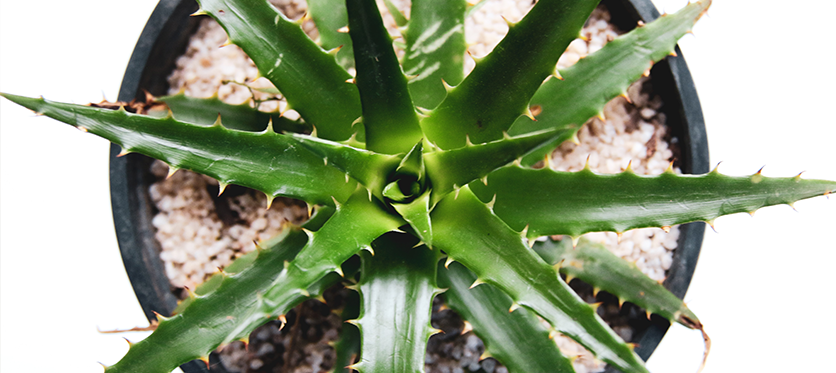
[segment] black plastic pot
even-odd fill
[[[155,208],[148,191],[155,178],[150,171],[151,159],[137,154],[116,157],[121,148],[113,145],[110,156],[111,197],[116,231],[125,268],[138,299],[148,319],[153,321],[155,312],[168,316],[176,306],[177,301],[165,273],[163,264],[159,257],[160,247],[154,236],[155,231],[151,223]],[[142,99],[144,89],[155,95],[165,95],[168,89],[166,78],[174,68],[176,59],[184,52],[189,38],[197,29],[200,19],[188,16],[199,8],[193,0],[161,0],[151,16],[140,37],[129,63],[120,90],[119,101]],[[705,173],[709,171],[708,150],[702,113],[693,82],[681,53],[677,47],[677,57],[669,57],[664,61],[656,64],[651,73],[654,93],[662,96],[670,133],[677,139],[680,152],[676,163],[686,173]],[[665,286],[680,298],[684,296],[696,265],[705,228],[704,223],[693,223],[682,226],[678,244]],[[659,13],[649,0],[603,0],[613,15],[613,22],[624,30],[633,28],[639,19],[648,22],[658,17]],[[633,342],[638,344],[636,351],[645,361],[657,346],[670,323],[654,315],[646,330],[638,330]],[[205,363],[193,360],[181,367],[186,373],[207,371]],[[210,358],[211,372],[225,372],[214,353]]]

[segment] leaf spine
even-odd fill
[[[449,268],[449,265],[454,262],[454,259],[448,256],[446,259],[444,264],[445,268]]]
[[[364,247],[360,250],[365,250],[369,252],[370,254],[370,255],[374,256],[375,254],[374,249],[370,246],[368,245]]]
[[[719,166],[722,162],[723,161],[719,162],[718,162],[716,166],[709,172],[712,174],[719,174],[719,170],[718,172]]]
[[[523,115],[527,117],[532,121],[537,121],[534,114],[532,112],[531,107],[527,106],[526,107],[524,110]]]
[[[492,198],[489,202],[486,203],[486,205],[492,212],[496,201],[497,196],[495,193]],[[485,185],[487,185],[486,179],[485,181]]]
[[[484,284],[485,282],[478,278],[469,286],[469,289],[472,289],[477,286],[481,284]]]
[[[566,274],[566,276],[565,283],[568,284],[575,278],[575,276],[571,274]]]
[[[516,309],[520,308],[520,305],[518,303],[514,302],[513,302],[511,306],[509,307],[508,312],[511,313],[515,311]]]
[[[221,182],[219,180],[219,188],[218,197],[220,197],[223,193],[228,185],[227,183]]]
[[[265,193],[266,199],[266,209],[268,210],[271,208],[274,198],[272,195]]]
[[[552,72],[551,76],[552,76],[557,79],[562,81],[565,80],[562,76],[557,68],[555,68]]]
[[[706,220],[705,223],[709,225],[716,234],[717,232],[717,231],[714,225],[714,220]]]

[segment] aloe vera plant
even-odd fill
[[[462,1],[415,1],[404,35],[407,53],[402,62],[397,59],[374,2],[359,0],[310,2],[329,10],[345,9],[346,19],[320,23],[323,47],[309,40],[298,27],[261,1],[202,0],[200,12],[214,16],[303,117],[305,126],[279,127],[279,117],[259,131],[236,130],[234,113],[207,125],[183,119],[198,117],[172,108],[172,114],[163,118],[3,94],[7,99],[115,142],[127,152],[139,152],[165,161],[175,168],[191,169],[216,178],[224,185],[235,184],[258,189],[269,197],[295,197],[315,206],[316,214],[305,227],[287,227],[281,236],[259,244],[258,253],[217,275],[181,305],[180,313],[161,320],[152,336],[132,346],[123,360],[105,371],[168,371],[188,360],[204,357],[218,346],[243,337],[266,320],[281,318],[291,307],[352,273],[343,263],[359,253],[363,261],[355,288],[362,298],[361,317],[350,321],[361,330],[361,358],[352,367],[362,372],[419,371],[423,365],[424,346],[430,333],[429,316],[431,298],[445,288],[449,305],[463,315],[486,342],[489,351],[513,371],[571,371],[571,365],[549,340],[550,331],[569,335],[605,361],[625,371],[646,372],[640,360],[558,276],[561,271],[688,327],[701,328],[698,318],[679,300],[641,278],[631,281],[636,272],[605,253],[580,243],[578,248],[529,248],[528,243],[543,235],[577,236],[589,231],[623,231],[634,228],[713,220],[719,216],[830,193],[836,183],[798,178],[728,177],[715,172],[698,176],[663,175],[643,178],[628,170],[618,175],[597,175],[588,170],[570,173],[525,167],[555,145],[572,138],[579,127],[646,70],[649,63],[670,54],[676,42],[707,9],[711,1],[698,2],[628,34],[569,69],[554,72],[556,61],[598,2],[541,0],[524,20],[514,25],[503,43],[464,78],[462,64],[465,48],[461,28],[467,5]],[[531,105],[543,108],[536,118],[527,117]],[[358,74],[352,78],[340,63],[353,65]],[[542,329],[535,314],[549,322],[553,330]],[[350,43],[354,59],[339,55]],[[336,31],[347,23],[348,39]],[[344,46],[330,55],[321,48]]]

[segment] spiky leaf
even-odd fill
[[[347,32],[343,32],[343,28],[348,26],[348,18],[344,0],[307,0],[308,12],[316,25],[319,35],[319,43],[324,49],[333,51],[329,53],[335,54],[336,61],[344,68],[354,67],[354,62],[353,49],[351,39]],[[340,48],[334,53],[335,48]]]
[[[401,160],[399,156],[377,153],[342,144],[305,135],[294,135],[292,138],[306,148],[323,159],[323,162],[340,170],[358,181],[375,195],[382,199],[382,191],[387,181],[387,177],[395,171]]]
[[[312,129],[308,124],[288,119],[277,113],[268,113],[260,111],[252,107],[246,102],[239,105],[227,104],[216,97],[206,98],[195,98],[181,94],[156,98],[156,100],[165,103],[172,112],[174,118],[179,121],[203,125],[212,125],[220,117],[225,127],[231,129],[256,132],[264,131],[270,122],[277,133],[286,131],[297,133],[308,132]]]
[[[498,289],[488,284],[478,286],[468,289],[477,277],[460,264],[452,262],[447,269],[439,265],[439,286],[449,289],[443,294],[447,305],[471,324],[475,333],[482,339],[488,352],[512,372],[575,372],[569,359],[563,356],[535,314],[523,308],[508,312],[514,303],[508,296]]]
[[[559,272],[581,280],[597,289],[606,291],[618,297],[622,302],[627,301],[637,305],[648,311],[677,322],[689,328],[701,329],[702,325],[696,315],[678,298],[660,284],[641,272],[635,265],[616,256],[603,246],[582,239],[574,249],[569,239],[558,242],[550,240],[535,243],[533,249],[549,263],[555,265],[560,264]]]
[[[525,245],[519,233],[515,232],[490,211],[468,188],[464,186],[457,195],[449,195],[439,203],[433,211],[432,218],[434,237],[434,247],[443,250],[453,259],[460,262],[477,275],[479,280],[497,287],[507,294],[518,304],[532,309],[559,331],[577,341],[595,354],[599,358],[628,372],[647,372],[640,359],[598,316],[593,309],[579,298],[558,275],[556,271]]]
[[[356,81],[362,103],[363,124],[365,128],[366,148],[377,152],[389,154],[405,153],[411,149],[416,142],[420,141],[423,137],[407,86],[406,78],[403,74],[392,45],[392,40],[382,22],[381,16],[374,1],[366,0],[346,0],[349,17],[349,30],[354,48],[355,64],[357,71]]]
[[[467,1],[461,0],[434,1],[430,0],[417,0],[412,2],[411,15],[404,37],[406,44],[403,66],[405,73],[410,76],[409,89],[415,106],[431,109],[437,106],[446,96],[445,82],[450,85],[457,85],[464,79],[464,55],[466,48],[464,36],[464,14]]]
[[[507,138],[477,145],[469,144],[462,148],[432,152],[424,155],[428,176],[432,183],[433,201],[436,201],[459,186],[463,186],[472,181],[486,176],[492,171],[515,160],[544,143],[550,142],[554,139],[567,139],[574,133],[570,128],[556,131],[545,131],[512,138]]]
[[[299,24],[289,20],[266,1],[224,0],[199,0],[201,11],[214,17],[227,32],[231,41],[242,48],[255,63],[260,73],[271,81],[285,97],[291,108],[299,112],[306,121],[316,127],[319,137],[337,141],[348,139],[354,132],[351,125],[361,114],[359,95],[355,86],[345,82],[352,77],[327,53],[306,36]]]
[[[663,227],[695,221],[711,221],[719,216],[741,212],[753,212],[762,207],[779,204],[791,204],[796,201],[829,193],[836,189],[836,182],[794,178],[766,178],[759,173],[746,177],[729,177],[715,171],[702,175],[677,175],[669,171],[657,176],[640,176],[629,170],[618,174],[604,175],[595,174],[587,168],[578,172],[560,172],[547,169],[534,170],[511,166],[497,170],[488,176],[488,186],[471,182],[472,191],[483,201],[488,201],[495,196],[494,212],[516,231],[528,226],[528,237],[563,234],[577,237],[586,232],[601,231],[622,232],[633,228],[650,227]]]
[[[221,283],[212,291],[189,300],[189,306],[171,318],[160,320],[157,328],[149,337],[132,345],[128,353],[116,364],[105,369],[107,373],[131,372],[166,373],[188,361],[206,356],[223,342],[229,340],[231,334],[244,336],[260,324],[269,320],[263,314],[248,327],[235,332],[236,328],[240,326],[239,321],[249,314],[258,301],[260,292],[272,283],[282,269],[284,261],[292,260],[303,247],[307,239],[306,235],[297,229],[286,229],[283,234],[263,245],[252,265],[238,274],[222,276]]]
[[[589,15],[598,4],[598,0],[540,0],[519,23],[511,26],[507,35],[484,60],[480,61],[468,77],[447,95],[446,99],[425,118],[420,122],[428,139],[443,149],[451,149],[464,146],[466,135],[476,144],[502,138],[502,133],[508,129],[517,117],[527,112],[529,100],[548,76],[553,73],[558,59],[572,40],[576,38]]]
[[[590,118],[602,112],[606,103],[618,95],[625,94],[629,85],[636,80],[656,62],[674,52],[677,40],[689,31],[711,4],[711,0],[693,2],[673,15],[663,16],[643,27],[639,27],[607,44],[604,48],[580,60],[574,65],[559,72],[563,79],[550,79],[543,84],[532,98],[530,105],[541,107],[535,121],[525,117],[518,117],[508,132],[514,135],[552,128],[563,128],[568,125],[582,125]],[[558,141],[554,141],[532,153],[523,160],[523,165],[531,165],[542,159],[544,155],[558,145]]]
[[[373,245],[374,255],[364,252],[362,274],[358,288],[362,301],[361,316],[353,323],[359,327],[362,335],[361,360],[352,367],[362,373],[414,373],[423,371],[427,340],[433,332],[430,321],[432,299],[439,289],[436,285],[436,264],[438,260],[438,251],[429,250],[426,246],[413,247],[419,242],[412,236],[404,233],[390,232],[376,240]]]
[[[270,129],[258,133],[232,130],[225,128],[220,123],[207,127],[178,121],[173,118],[157,118],[129,113],[123,110],[111,110],[71,104],[56,103],[45,100],[5,94],[1,95],[32,110],[102,137],[121,146],[126,151],[139,153],[161,160],[178,169],[188,169],[213,177],[222,183],[240,185],[259,190],[270,196],[284,196],[301,199],[314,204],[333,204],[333,197],[340,201],[345,201],[355,189],[357,183],[345,180],[345,175],[338,170],[323,164],[322,160],[285,135],[275,133]]]

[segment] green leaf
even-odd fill
[[[530,308],[546,320],[559,331],[578,342],[604,361],[626,371],[633,372],[647,372],[640,359],[600,318],[592,308],[576,295],[558,275],[556,271],[525,245],[520,234],[515,232],[490,211],[468,188],[464,186],[457,195],[449,195],[437,204],[432,214],[434,248],[443,250],[451,258],[463,264],[478,276],[478,281],[494,285],[511,297],[516,304]]]
[[[430,218],[430,212],[431,208],[430,201],[430,193],[425,193],[407,204],[401,203],[393,203],[392,205],[399,214],[408,222],[415,232],[425,244],[431,246],[433,234]]]
[[[246,102],[239,105],[232,105],[225,103],[214,96],[210,98],[194,98],[181,94],[159,97],[154,100],[167,104],[175,119],[179,121],[202,125],[212,125],[220,118],[226,128],[244,131],[259,132],[264,131],[271,121],[276,132],[292,132],[297,133],[310,132],[311,128],[308,124],[288,119],[277,113],[266,113],[253,108]]]
[[[719,216],[741,212],[753,212],[761,207],[779,204],[790,204],[799,200],[829,193],[836,189],[836,181],[804,180],[799,177],[785,178],[767,178],[758,173],[748,177],[732,177],[719,174],[716,170],[704,175],[677,175],[669,171],[657,176],[640,176],[629,170],[618,174],[598,175],[587,169],[577,172],[561,172],[544,169],[535,170],[516,167],[506,167],[489,174],[487,186],[477,183],[471,183],[472,190],[483,202],[495,198],[494,212],[516,231],[528,226],[528,237],[563,234],[577,237],[586,232],[601,231],[622,232],[633,228],[650,227],[663,227],[695,221],[712,221]]]
[[[424,155],[428,177],[432,182],[433,202],[436,202],[448,193],[475,180],[483,177],[495,170],[510,163],[544,143],[551,142],[553,138],[568,139],[574,132],[571,128],[561,130],[540,132],[512,138],[508,137],[503,139],[477,145],[469,144],[462,148],[432,152]]]
[[[467,47],[464,36],[464,13],[467,4],[465,0],[449,0],[443,1],[417,0],[412,2],[411,11],[411,18],[404,36],[406,44],[403,66],[406,75],[410,76],[409,89],[415,106],[430,109],[435,108],[446,97],[447,92],[442,80],[451,85],[457,85],[464,79],[464,55]]]
[[[429,250],[426,246],[413,247],[419,242],[412,236],[404,233],[390,232],[377,239],[373,244],[374,254],[364,253],[361,280],[357,288],[361,298],[362,308],[360,317],[354,322],[361,330],[361,361],[352,367],[362,373],[411,373],[423,371],[427,339],[435,332],[430,325],[432,299],[439,291],[436,282],[436,264],[439,258],[438,251]]]
[[[646,310],[693,329],[702,329],[702,325],[696,315],[678,298],[663,286],[640,271],[635,265],[616,256],[602,245],[592,243],[583,238],[573,250],[570,240],[557,242],[550,240],[535,243],[533,249],[550,264],[560,264],[560,273],[579,279],[599,290],[603,290],[617,296],[621,302],[628,301]]]
[[[514,302],[505,294],[491,285],[485,284],[469,289],[470,285],[476,280],[476,276],[460,264],[452,262],[447,269],[440,265],[438,269],[439,286],[448,289],[444,294],[447,305],[473,326],[473,330],[483,341],[488,352],[513,372],[574,372],[571,361],[562,354],[535,314],[523,308],[508,313]]]
[[[330,141],[303,135],[295,135],[291,137],[309,150],[323,158],[323,162],[337,168],[358,181],[376,196],[382,199],[382,190],[387,181],[387,176],[393,173],[401,161],[400,156],[382,154]]]
[[[384,4],[389,12],[392,16],[397,26],[400,27],[406,26],[408,21],[402,12],[398,9],[396,5],[391,2],[391,0],[383,0]],[[413,10],[414,12],[414,7]]]
[[[325,50],[334,50],[334,48],[340,48],[336,53],[335,59],[342,67],[346,69],[354,67],[354,60],[353,49],[351,39],[348,34],[339,30],[348,26],[348,18],[346,9],[345,0],[307,0],[308,11],[316,26],[319,33],[319,43]]]
[[[493,51],[480,62],[463,82],[449,93],[443,102],[420,122],[428,140],[443,149],[464,147],[466,135],[475,143],[483,143],[501,138],[518,116],[527,113],[529,100],[548,76],[553,73],[558,59],[572,40],[577,37],[584,23],[599,1],[595,0],[540,0],[522,21],[511,26],[507,35]]]
[[[648,25],[636,29],[610,42],[602,49],[582,59],[572,66],[559,72],[563,79],[550,79],[544,83],[532,98],[530,105],[541,107],[535,121],[525,117],[518,117],[509,130],[509,134],[516,135],[545,129],[562,128],[568,125],[583,125],[588,119],[601,113],[607,102],[619,95],[626,94],[626,89],[656,62],[673,53],[678,39],[691,29],[694,24],[711,4],[711,0],[706,0],[692,3],[673,15],[664,15]],[[545,154],[560,144],[555,141],[523,159],[523,165],[531,165],[542,159]]]
[[[264,293],[263,302],[255,314],[269,314],[278,316],[286,309],[307,297],[309,287],[324,276],[332,272],[340,271],[340,264],[363,249],[370,249],[372,241],[386,232],[391,231],[404,224],[404,221],[397,216],[386,212],[375,201],[370,201],[367,192],[360,187],[345,204],[338,205],[335,213],[318,231],[310,233],[310,238],[306,246],[292,262],[288,263],[285,269]]]
[[[172,118],[157,118],[129,113],[123,110],[111,110],[72,104],[56,103],[44,100],[6,94],[1,95],[34,111],[90,132],[121,146],[127,152],[137,152],[163,161],[177,169],[189,169],[217,179],[222,183],[240,185],[262,191],[270,197],[281,196],[301,199],[314,204],[333,204],[333,197],[340,201],[346,201],[356,187],[356,183],[346,181],[344,174],[338,170],[324,165],[322,160],[296,143],[290,136],[278,134],[269,129],[261,133],[229,130],[218,123],[208,127],[178,121]]]
[[[205,357],[223,342],[227,341],[238,325],[237,320],[243,319],[257,303],[260,292],[274,281],[283,268],[282,263],[292,259],[305,245],[306,235],[296,228],[288,228],[279,236],[260,245],[264,248],[257,253],[251,266],[239,273],[222,275],[221,283],[213,290],[203,295],[198,295],[189,300],[189,305],[181,312],[170,318],[160,318],[159,324],[155,331],[145,339],[132,345],[127,354],[116,364],[105,369],[107,373],[131,372],[162,373],[169,372],[181,364],[201,357]],[[269,320],[263,315],[257,315],[250,327],[238,330],[234,335],[245,336],[256,327]]]
[[[423,137],[407,86],[407,82],[392,46],[392,40],[382,22],[381,16],[375,2],[370,0],[346,0],[349,18],[349,32],[354,46],[355,64],[357,70],[356,81],[360,94],[365,132],[366,148],[379,153],[392,154],[405,153],[411,149],[415,143],[420,141]]]
[[[266,1],[224,0],[199,0],[201,11],[214,17],[227,32],[231,41],[242,48],[255,63],[259,71],[275,85],[287,100],[290,107],[298,112],[305,120],[316,128],[319,137],[337,141],[346,140],[354,133],[351,125],[361,114],[359,95],[355,86],[345,82],[352,77],[327,53],[306,36],[298,24],[289,20]]]

